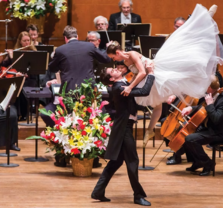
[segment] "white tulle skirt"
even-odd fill
[[[158,52],[154,60],[155,67],[154,71],[155,81],[150,94],[148,97],[136,98],[136,102],[140,105],[148,106],[149,105],[154,107],[167,100],[169,96],[174,94],[182,100],[184,95],[188,95],[192,97],[199,98],[203,97],[207,89],[211,82],[211,75],[215,73],[217,64],[222,64],[223,62],[221,56],[223,50],[222,45],[219,40],[218,33],[219,33],[217,25],[208,12],[206,8],[199,4],[197,4],[190,18],[178,29],[171,35]],[[138,84],[138,87],[142,87],[145,83],[145,79]],[[144,62],[145,58],[141,60]]]

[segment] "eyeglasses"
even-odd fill
[[[89,39],[86,41],[90,42],[94,42],[98,40],[96,39]]]
[[[103,26],[107,24],[104,23],[97,23],[96,26],[101,26],[99,25]]]

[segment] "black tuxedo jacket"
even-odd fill
[[[110,15],[109,24],[108,30],[116,30],[117,24],[120,23],[121,23],[121,12],[117,12],[119,13],[115,13]],[[133,13],[131,13],[131,23],[141,23],[141,19],[140,15]]]
[[[217,98],[214,104],[207,105],[205,108],[207,112],[208,116],[207,128],[210,133],[214,135],[219,134],[223,134],[223,93],[221,93]],[[192,107],[193,109],[192,113],[194,114],[195,113],[200,109],[201,105]],[[191,117],[191,114],[190,115]]]
[[[67,92],[71,89],[75,89],[76,85],[80,85],[84,79],[92,78],[94,81],[93,62],[96,58],[99,62],[106,63],[110,62],[110,58],[108,57],[106,53],[103,53],[95,47],[92,43],[79,41],[74,39],[56,49],[55,54],[52,60],[49,65],[49,70],[55,73],[60,70],[61,82],[62,87],[66,81],[67,82],[67,86],[66,90]]]
[[[121,92],[125,89],[121,86],[126,86],[128,85],[123,82],[115,82],[112,87],[112,91],[115,109],[116,111],[114,122],[109,140],[109,141],[105,155],[105,159],[116,160],[119,154],[122,144],[124,138],[125,130],[130,114],[134,116],[137,112],[137,110],[136,103],[134,97],[139,97],[148,96],[149,94],[155,78],[153,75],[148,75],[147,81],[146,82],[143,88],[136,88],[132,89],[132,90],[128,97],[121,95]]]

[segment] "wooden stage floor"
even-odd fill
[[[19,167],[9,168],[0,167],[0,208],[9,208],[13,207],[20,208],[111,208],[120,208],[141,207],[138,205],[133,204],[133,195],[126,171],[125,164],[120,168],[109,183],[106,192],[106,196],[111,199],[111,202],[101,203],[90,198],[91,193],[106,163],[105,161],[100,160],[104,165],[100,168],[93,169],[93,173],[91,177],[83,178],[73,177],[71,167],[62,168],[54,166],[54,158],[53,153],[45,153],[45,146],[43,142],[39,141],[39,155],[48,158],[49,162],[27,162],[23,159],[34,155],[34,141],[19,140],[19,144],[21,149],[17,157],[11,157],[11,162],[19,164]],[[139,171],[139,179],[144,189],[148,196],[147,199],[152,203],[152,207],[157,208],[223,208],[223,158],[217,158],[216,176],[201,177],[197,175],[192,175],[184,170],[191,165],[184,160],[180,165],[167,166],[165,158],[156,169],[152,171]],[[164,144],[155,159],[150,163],[150,159],[161,142],[158,140],[154,149],[152,146],[152,142],[150,141],[146,150],[146,164],[152,166],[156,166],[161,159],[167,154],[161,150],[165,149]],[[140,162],[140,166],[142,163],[142,141],[138,141],[137,143]],[[6,163],[6,158],[0,157],[0,163]],[[212,152],[206,148],[209,156]]]

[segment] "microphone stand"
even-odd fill
[[[5,22],[5,45],[6,43],[5,49],[7,49],[8,33],[8,23],[12,21],[13,20],[7,19],[3,20],[0,20],[0,22]]]

